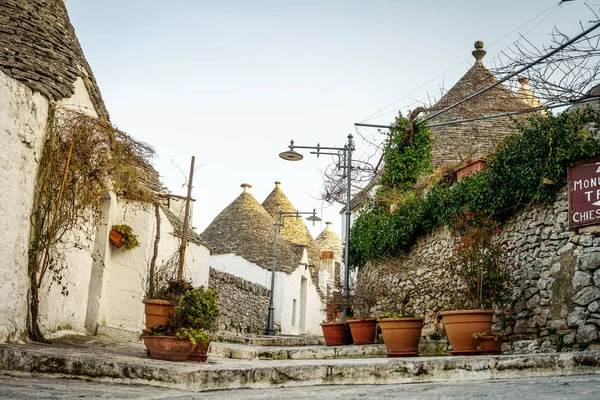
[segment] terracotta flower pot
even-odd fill
[[[332,322],[330,323],[322,323],[321,325],[325,341],[328,346],[336,346],[344,344],[344,339],[346,328],[346,324],[343,322]]]
[[[121,241],[122,235],[121,233],[114,229],[112,229],[109,236],[109,240],[112,245],[118,248],[120,248],[124,245]]]
[[[473,339],[473,334],[481,332],[486,332],[491,330],[492,322],[494,310],[458,310],[452,311],[442,312],[443,322],[452,349],[451,354],[456,355],[461,355],[482,354],[477,348],[477,339]]]
[[[149,299],[145,299],[142,301],[145,305],[146,323],[146,329],[156,325],[166,325],[168,317],[174,313],[174,306],[171,302],[166,300]]]
[[[354,344],[360,345],[363,344],[370,344],[374,343],[376,333],[376,329],[377,321],[375,318],[369,318],[367,319],[357,319],[347,320],[351,333]]]
[[[188,361],[205,362],[207,361],[207,355],[210,343],[209,341],[208,343],[204,344],[198,343],[188,357]]]
[[[143,339],[145,345],[151,358],[156,359],[174,361],[185,361],[194,349],[195,345],[191,343],[188,339],[183,339],[173,336],[144,336]]]
[[[497,336],[491,335],[489,336],[485,336],[479,339],[478,340],[478,348],[480,348],[480,354],[501,354],[501,348],[502,344],[505,339],[505,336]]]
[[[381,329],[384,342],[385,343],[388,357],[397,357],[418,356],[418,346],[420,341],[424,318],[384,318],[378,320]]]

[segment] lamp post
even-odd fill
[[[270,300],[269,304],[267,325],[266,334],[271,336],[275,335],[274,322],[274,296],[275,276],[277,261],[277,245],[278,235],[280,227],[283,227],[283,218],[293,217],[300,218],[300,215],[311,215],[305,219],[314,222],[321,221],[321,219],[316,216],[316,211],[314,208],[312,212],[301,212],[297,211],[293,212],[288,212],[280,211],[280,204],[276,204],[276,209],[274,231],[274,240],[273,255],[271,277],[271,281]]]
[[[351,216],[350,204],[351,196],[351,179],[353,143],[353,135],[349,134],[347,144],[343,147],[324,147],[319,144],[316,146],[299,146],[295,145],[292,139],[288,151],[283,152],[279,155],[282,159],[290,161],[299,161],[303,159],[302,155],[294,150],[297,149],[306,149],[317,150],[309,152],[318,156],[322,155],[333,155],[338,157],[342,161],[338,168],[344,170],[347,180],[346,196],[345,227],[344,256],[344,279],[342,293],[343,303],[343,308],[341,316],[342,320],[348,316],[349,312],[348,304],[349,288],[349,243]]]

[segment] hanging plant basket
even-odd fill
[[[114,246],[118,248],[124,247],[123,246],[123,244],[121,240],[123,235],[115,229],[113,228],[110,233],[109,238],[110,243]]]

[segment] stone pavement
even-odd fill
[[[17,371],[36,375],[43,374],[62,377],[74,377],[97,381],[158,386],[193,391],[244,388],[261,388],[357,384],[389,384],[439,382],[475,381],[498,379],[600,374],[600,351],[518,355],[455,357],[448,356],[401,358],[389,358],[285,359],[235,359],[210,355],[208,363],[158,361],[148,358],[143,344],[116,340],[103,337],[71,335],[57,339],[51,344],[28,343],[24,344],[0,344],[0,370],[12,372]],[[352,345],[333,349],[338,351],[351,351]],[[281,352],[281,348],[270,346],[270,352]],[[333,348],[322,347],[322,352],[329,352]],[[215,342],[214,348],[227,346]]]
[[[382,385],[339,385],[261,389],[242,389],[224,390],[217,392],[192,392],[184,390],[138,385],[129,385],[68,379],[56,379],[44,377],[28,377],[13,373],[9,375],[0,374],[0,398],[4,400],[77,399],[145,399],[182,400],[186,399],[253,400],[306,399],[337,400],[367,399],[372,400],[402,398],[403,400],[416,399],[503,399],[512,398],[552,400],[556,399],[587,400],[600,398],[600,375],[541,378],[506,379],[449,383],[398,384]]]

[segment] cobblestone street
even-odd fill
[[[196,393],[187,391],[146,386],[90,382],[80,380],[43,378],[24,376],[0,375],[0,398],[9,400],[42,399],[207,399],[216,397],[220,400],[241,399],[247,400],[272,399],[307,399],[311,398],[326,399],[390,399],[394,398],[411,399],[504,399],[511,398],[534,399],[567,399],[571,400],[600,398],[600,375],[546,378],[499,380],[452,383],[385,385],[351,385],[317,386],[290,388],[229,390]]]

